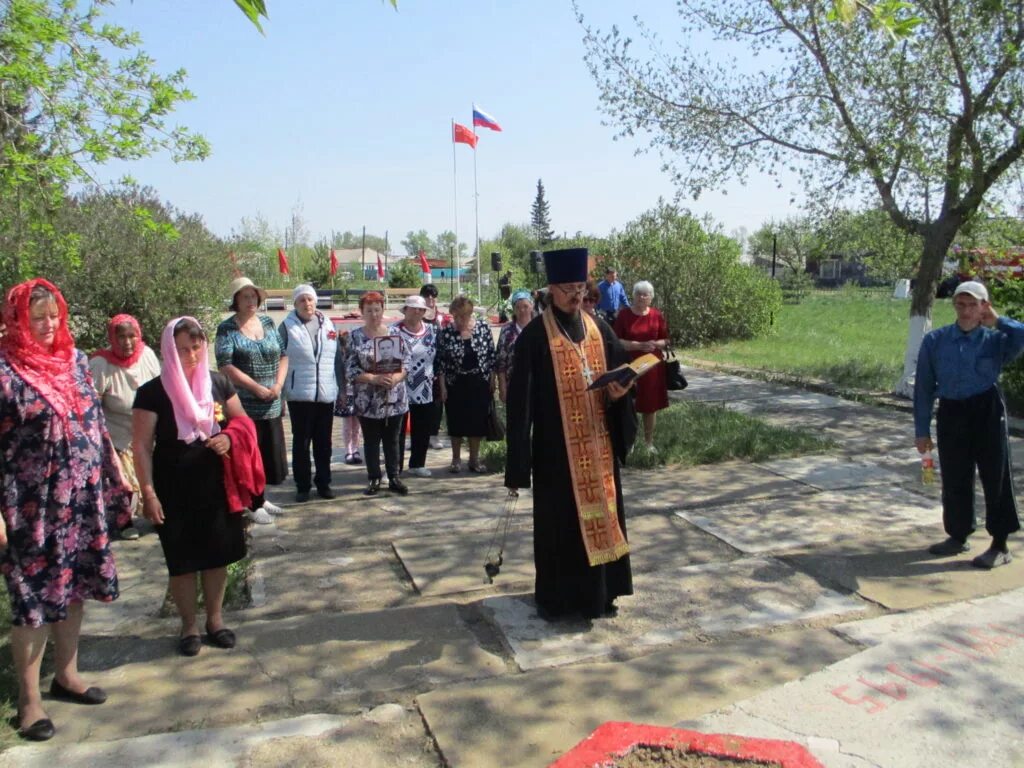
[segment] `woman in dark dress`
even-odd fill
[[[488,432],[488,417],[496,384],[495,367],[496,357],[494,341],[488,323],[477,321],[473,312],[474,306],[472,300],[460,295],[451,302],[450,309],[454,319],[453,324],[443,328],[439,336],[436,363],[441,375],[441,396],[447,412],[447,430],[452,440],[452,461],[449,471],[456,474],[461,471],[461,447],[463,438],[468,439],[469,447],[468,469],[472,472],[485,473],[487,469],[479,461],[479,447],[481,440]]]
[[[52,737],[56,729],[44,710],[39,685],[40,668],[48,637],[54,638],[54,676],[50,689],[51,698],[83,704],[101,704],[107,698],[104,690],[84,682],[78,671],[78,643],[86,598],[107,602],[118,598],[118,580],[110,547],[107,512],[113,524],[123,528],[130,520],[131,489],[126,486],[105,423],[98,395],[91,384],[85,355],[76,349],[67,325],[68,307],[57,288],[39,277],[9,289],[3,308],[4,335],[0,343],[0,563],[11,599],[11,651],[18,678],[18,734],[25,739],[41,742]]]
[[[222,458],[231,448],[230,438],[220,432],[220,422],[246,415],[232,384],[223,374],[209,371],[206,335],[195,318],[185,317],[172,320],[165,328],[161,340],[162,375],[139,388],[133,410],[133,449],[143,500],[143,515],[156,525],[169,573],[170,590],[181,620],[179,651],[188,657],[198,654],[201,644],[197,621],[196,572],[200,575],[205,601],[207,639],[222,649],[235,646],[235,634],[223,624],[222,609],[227,576],[226,566],[246,557],[243,516],[228,511]]]

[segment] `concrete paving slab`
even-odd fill
[[[757,399],[752,398],[732,401],[726,404],[727,409],[746,414],[757,415],[764,413],[776,413],[780,411],[809,410],[822,410],[843,407],[855,410],[859,407],[856,403],[837,397],[813,392],[801,391],[776,394],[769,398]]]
[[[664,471],[654,472],[626,471],[622,473],[624,499],[627,517],[635,512],[648,510],[671,511],[720,505],[746,499],[773,498],[813,493],[814,489],[804,484],[788,479],[755,464],[747,462],[729,462],[709,467],[668,468]]]
[[[250,582],[253,603],[239,614],[248,620],[278,616],[335,611],[356,611],[399,607],[408,604],[415,593],[392,550],[388,547],[346,547],[338,549],[306,552],[300,557],[290,554],[256,558]]]
[[[448,764],[462,768],[534,768],[551,763],[604,721],[620,720],[667,725],[684,716],[697,716],[744,695],[744,691],[761,690],[793,679],[849,655],[854,649],[823,629],[776,632],[761,638],[735,638],[719,643],[701,643],[675,647],[623,662],[586,664],[449,687],[418,696],[417,703]]]
[[[496,556],[500,542],[494,528],[477,530],[464,530],[455,535],[431,535],[394,541],[394,549],[417,589],[424,595],[447,595],[495,588],[487,581],[483,567],[489,550]],[[737,555],[727,546],[683,521],[665,515],[647,514],[628,518],[627,525],[634,573],[659,571],[688,564],[734,559]],[[505,546],[503,564],[494,584],[530,589],[535,577],[531,520],[527,519],[511,529]]]
[[[137,525],[142,535],[140,539],[132,541],[116,541],[112,543],[119,580],[120,597],[112,603],[88,602],[84,615],[82,631],[84,635],[104,636],[123,636],[127,634],[145,634],[153,630],[154,624],[159,625],[158,614],[163,603],[167,587],[167,574],[165,562],[158,538],[152,526],[147,522],[138,520]]]
[[[101,765],[107,768],[135,768],[140,765],[155,768],[191,768],[197,765],[219,766],[232,765],[263,742],[280,739],[315,739],[344,725],[347,718],[329,715],[308,715],[299,717],[220,729],[193,730],[97,743],[66,745],[45,745],[16,747],[0,754],[0,768],[52,768],[56,765],[66,768],[94,768]]]
[[[608,657],[628,657],[661,645],[691,641],[699,637],[827,619],[868,610],[868,606],[856,598],[838,593],[774,558],[745,558],[737,560],[663,569],[656,572],[634,574],[634,596],[618,599],[618,617],[588,621],[578,618],[549,623],[538,617],[532,596],[503,596],[486,599],[484,603],[504,636],[520,669],[528,670]]]
[[[979,765],[1008,768],[1024,764],[1024,744],[1020,714],[1024,707],[1024,603],[1018,594],[1017,599],[967,606],[958,614],[909,632],[900,632],[887,641],[796,682],[784,685],[702,718],[678,725],[751,736],[767,736],[779,728],[802,736],[826,767],[850,765],[849,756],[881,768],[931,768],[937,765]],[[835,749],[821,750],[823,744],[835,745]]]
[[[230,651],[204,646],[199,656],[190,659],[177,655],[175,634],[156,639],[130,638],[83,638],[79,663],[87,679],[106,688],[110,696],[105,706],[87,708],[56,701],[44,702],[58,729],[55,744],[114,739],[186,729],[232,725],[261,718],[378,702],[387,693],[424,691],[444,684],[505,674],[505,661],[484,649],[452,604],[353,614],[306,615],[284,619],[233,623],[239,645]]]
[[[1024,587],[1024,562],[1018,558],[1008,565],[989,571],[972,567],[969,560],[987,544],[986,537],[976,537],[976,550],[954,558],[938,558],[927,553],[927,546],[943,538],[940,526],[935,526],[897,537],[888,551],[865,551],[863,547],[842,547],[830,552],[819,551],[786,555],[786,561],[800,570],[820,577],[823,581],[858,593],[867,599],[894,610],[909,610],[933,604],[969,600]]]
[[[1018,604],[1024,599],[1024,589],[1010,591],[999,595],[968,601],[946,604],[903,612],[890,613],[878,617],[834,625],[832,631],[849,640],[865,647],[880,645],[898,634],[912,631],[949,618],[963,612],[967,606],[987,606],[1001,603],[1010,606]]]
[[[681,511],[676,514],[745,553],[783,552],[792,549],[826,545],[830,548],[844,542],[874,541],[880,531],[911,530],[930,525],[941,518],[941,509],[937,503],[898,488],[869,487],[852,490],[819,493],[781,499],[768,499],[724,506],[704,511]]]
[[[833,456],[817,456],[811,455],[758,463],[764,468],[781,476],[804,483],[821,490],[834,490],[872,485],[893,485],[899,483],[902,478],[872,462]]]

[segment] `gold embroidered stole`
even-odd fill
[[[615,561],[630,551],[618,522],[613,450],[605,413],[605,394],[603,390],[586,391],[588,384],[583,375],[583,364],[578,349],[582,350],[593,376],[597,377],[606,371],[604,343],[598,325],[585,313],[581,314],[586,334],[580,345],[575,345],[559,328],[551,308],[542,315],[551,353],[573,490],[581,532],[590,565],[595,566]]]

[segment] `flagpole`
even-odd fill
[[[477,150],[474,146],[473,156],[474,164],[474,198],[475,220],[475,245],[477,276],[477,286],[478,290],[477,299],[480,304],[483,304],[482,287],[482,270],[480,249],[478,201],[479,198],[477,184]],[[476,129],[475,120],[473,120],[473,128],[474,136],[477,136]],[[475,104],[471,107],[475,112]]]
[[[456,155],[455,128],[454,117],[451,120],[451,132],[453,152],[453,178],[454,212],[455,256],[452,266],[456,276],[456,286],[458,286],[458,292],[461,292],[461,276],[459,268],[459,253],[457,201],[457,170]]]

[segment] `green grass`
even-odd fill
[[[646,469],[668,464],[688,466],[719,463],[732,460],[758,461],[824,451],[833,446],[833,442],[809,430],[778,427],[758,418],[728,410],[721,406],[683,400],[658,413],[654,438],[657,454],[647,450],[639,436],[636,445],[627,460],[627,467]]]
[[[658,414],[655,432],[656,453],[647,452],[638,434],[638,444],[628,458],[626,466],[639,469],[648,469],[667,464],[687,465],[712,464],[732,460],[761,461],[780,456],[790,456],[827,450],[833,443],[808,430],[797,430],[774,426],[760,419],[728,410],[723,407],[685,401],[674,404]],[[506,461],[505,442],[483,442],[480,455],[491,472],[504,472]]]
[[[901,374],[908,327],[910,301],[890,299],[890,290],[845,289],[836,291],[814,291],[798,304],[785,304],[775,319],[772,334],[764,338],[684,350],[684,357],[779,373],[801,378],[823,379],[843,388],[890,391]],[[937,327],[953,322],[954,316],[950,301],[938,300],[933,310],[933,325]]]

